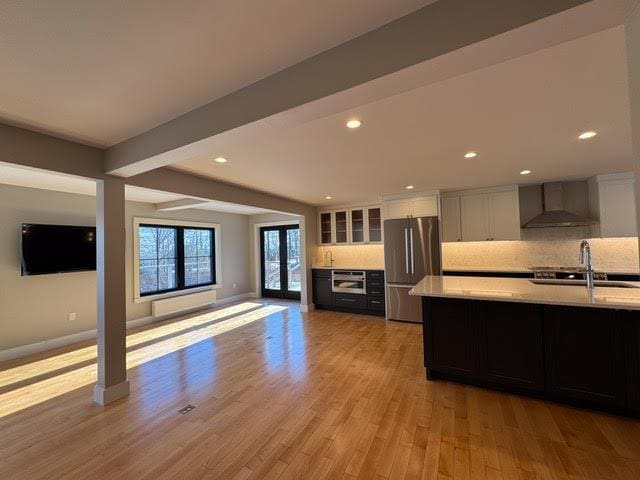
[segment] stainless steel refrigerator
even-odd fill
[[[438,217],[420,217],[403,219],[385,220],[384,225],[384,240],[387,319],[419,323],[422,323],[422,312],[421,297],[409,296],[408,291],[426,275],[441,275],[441,254]]]

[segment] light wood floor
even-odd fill
[[[103,409],[91,403],[95,347],[89,343],[0,365],[0,479],[166,479],[217,478],[224,479],[555,479],[640,479],[640,422],[445,382],[426,382],[422,365],[421,326],[386,322],[378,318],[318,311],[302,315],[296,305],[252,302],[130,332],[128,337],[131,396]],[[188,403],[197,408],[184,416],[177,411]]]

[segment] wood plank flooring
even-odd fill
[[[374,317],[319,311],[301,314],[296,304],[255,301],[196,314],[129,332],[127,346],[132,395],[102,409],[90,401],[95,372],[95,345],[86,343],[21,360],[0,364],[0,478],[5,479],[302,479],[570,479],[637,480],[640,476],[640,422],[627,419],[441,381],[426,382],[422,365],[421,326],[389,322]],[[189,403],[197,408],[184,416],[177,411]]]

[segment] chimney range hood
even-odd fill
[[[589,226],[598,223],[594,220],[565,210],[565,194],[562,181],[542,184],[542,206],[543,212],[533,218],[522,227],[524,228],[572,227],[583,226]]]

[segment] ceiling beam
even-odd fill
[[[285,69],[277,73],[112,147],[106,151],[104,168],[106,173],[127,177],[167,165],[177,160],[171,152],[199,141],[345,90],[481,41],[588,2],[588,0],[440,0],[434,3],[372,31]]]
[[[206,204],[211,202],[204,200],[190,198],[187,198],[170,201],[162,202],[154,205],[157,211],[172,211],[193,208],[197,206]]]

